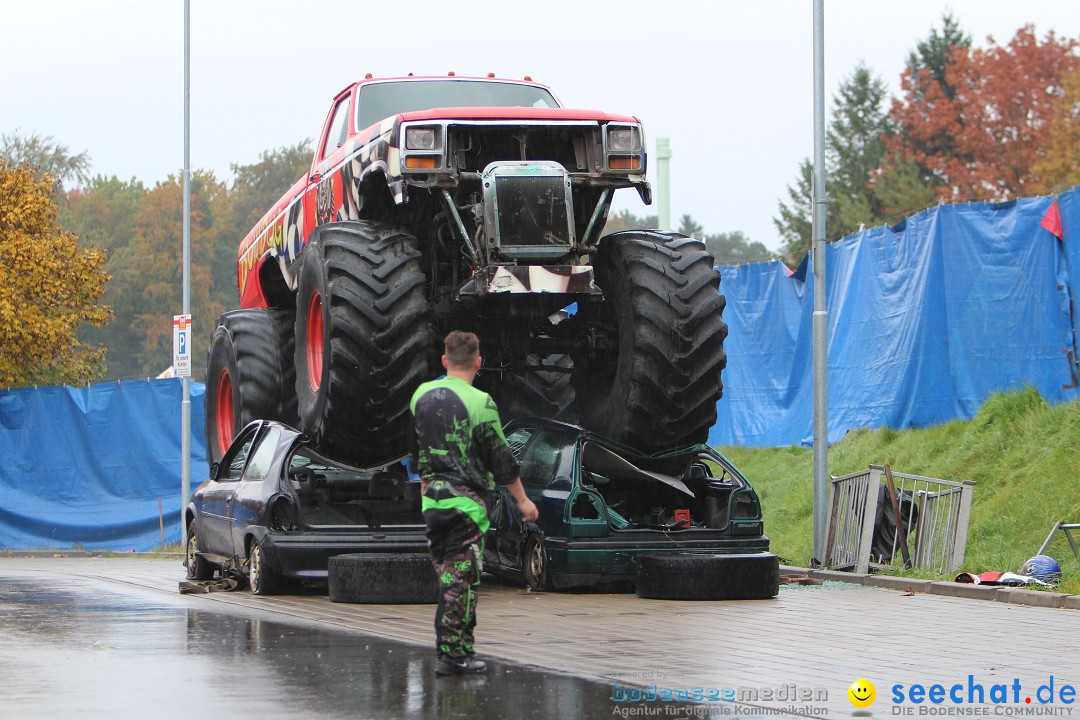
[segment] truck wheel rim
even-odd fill
[[[314,292],[310,298],[308,310],[306,348],[308,378],[312,390],[317,392],[321,386],[323,372],[324,338],[323,315],[323,307],[320,293]]]
[[[229,447],[234,435],[234,412],[231,377],[227,369],[223,369],[219,376],[216,394],[216,421],[218,449],[222,454]]]

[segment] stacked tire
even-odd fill
[[[636,588],[638,596],[644,598],[680,600],[748,600],[773,598],[779,593],[779,560],[776,555],[765,552],[740,554],[678,553],[643,554],[637,557]]]
[[[334,602],[370,604],[425,604],[438,602],[439,586],[431,560],[427,554],[358,553],[341,555],[330,558],[328,566],[329,598]]]

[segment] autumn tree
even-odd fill
[[[1077,40],[1058,38],[1051,30],[1040,43],[1031,25],[1020,28],[1010,42],[1002,47],[989,37],[987,49],[954,48],[945,67],[944,82],[931,82],[921,91],[912,77],[905,77],[905,98],[894,105],[893,114],[900,130],[893,153],[916,164],[927,173],[926,179],[940,199],[953,200],[981,197],[1011,197],[1031,192],[1032,169],[1045,142],[1064,93],[1062,79],[1077,66]],[[926,70],[918,77],[925,81],[929,74]]]
[[[182,300],[182,185],[179,176],[171,176],[145,193],[136,212],[130,244],[116,251],[111,263],[117,274],[116,281],[120,287],[116,303],[117,323],[122,332],[115,346],[110,346],[110,372],[121,376],[156,375],[170,365],[172,356],[171,336],[172,316],[180,312]],[[227,189],[209,171],[195,171],[191,183],[191,307],[196,338],[208,338],[217,316],[228,308],[214,296],[213,266],[225,264],[233,287],[227,291],[235,298],[236,241],[221,239],[215,230],[216,210],[221,208]],[[196,377],[200,376],[204,360],[196,352],[193,356],[193,370]]]
[[[132,241],[137,213],[147,191],[144,185],[135,179],[125,182],[113,177],[96,176],[85,185],[67,192],[67,201],[60,207],[59,220],[64,228],[73,231],[83,243],[101,249],[107,256],[106,270],[113,279],[107,284],[103,300],[116,311],[116,320],[102,327],[84,326],[78,336],[86,342],[107,347],[106,371],[107,377],[124,377],[143,374],[131,358],[130,346],[138,341],[130,326],[132,295],[122,279],[127,276],[123,271],[123,264],[127,256],[124,251]]]
[[[296,144],[262,152],[257,163],[245,165],[231,164],[234,177],[230,190],[233,203],[233,217],[237,230],[244,236],[255,224],[292,185],[309,171],[314,150],[310,139],[306,139]]]
[[[960,152],[957,135],[964,122],[954,102],[957,90],[948,77],[949,70],[957,58],[965,56],[971,46],[971,38],[948,12],[942,18],[941,29],[935,28],[910,52],[901,80],[902,98],[893,98],[889,115],[894,131],[885,137],[887,150],[881,167],[870,176],[880,219],[887,222],[933,204],[938,198],[936,189],[946,186],[947,180],[922,161],[926,156],[957,156]]]
[[[1062,94],[1057,104],[1057,110],[1053,113],[1047,133],[1046,140],[1038,150],[1038,157],[1032,167],[1030,190],[1037,193],[1060,192],[1080,184],[1080,67],[1066,73],[1062,80]]]
[[[26,165],[12,165],[0,159],[0,384],[8,387],[35,384],[84,383],[99,376],[103,368],[105,348],[87,346],[78,340],[76,333],[83,324],[101,326],[112,318],[110,309],[99,302],[109,277],[105,271],[105,257],[98,249],[81,246],[73,233],[61,230],[56,223],[57,207],[53,198],[54,178]]]

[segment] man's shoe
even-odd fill
[[[471,656],[456,658],[443,655],[439,657],[435,670],[435,675],[442,676],[482,673],[486,671],[486,663]]]

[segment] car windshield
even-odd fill
[[[520,107],[553,108],[559,106],[553,96],[544,88],[514,83],[461,80],[410,81],[373,83],[361,87],[359,98],[358,129],[363,129],[395,114],[441,107]]]

